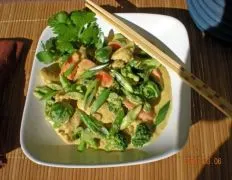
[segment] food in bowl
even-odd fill
[[[123,151],[127,149],[140,148],[152,142],[156,137],[155,133],[162,123],[166,123],[171,101],[171,90],[170,79],[167,70],[156,59],[152,58],[132,42],[127,39],[121,34],[110,31],[106,38],[96,22],[95,14],[87,11],[75,11],[68,13],[63,11],[55,14],[48,20],[48,24],[52,29],[55,36],[43,43],[43,50],[37,53],[37,58],[39,61],[49,65],[41,69],[40,76],[44,84],[35,88],[34,95],[45,104],[45,119],[48,120],[58,135],[68,144],[77,144],[77,150],[82,151],[87,148],[102,149],[108,151]],[[165,105],[160,107],[160,103]]]

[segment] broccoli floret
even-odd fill
[[[140,123],[142,124],[137,125],[136,130],[134,136],[132,136],[132,144],[136,147],[143,147],[143,145],[149,141],[151,137],[152,133],[152,132],[148,126],[144,123]]]
[[[122,97],[117,94],[118,93],[112,92],[109,94],[108,100],[107,98],[108,106],[109,110],[116,113],[122,106]]]
[[[113,136],[108,137],[106,141],[106,143],[105,150],[110,151],[122,151],[126,149],[128,145],[128,143],[126,139],[123,134],[122,135],[119,131],[119,133],[117,133]]]
[[[88,128],[84,129],[80,127],[79,127],[76,132],[74,136],[76,136],[73,138],[76,138],[78,136],[80,139],[80,144],[78,146],[78,150],[81,151],[85,150],[87,146],[92,148],[97,149],[97,145],[94,135]]]

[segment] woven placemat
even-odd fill
[[[32,41],[29,52],[20,63],[10,82],[5,85],[0,102],[1,113],[0,126],[0,145],[1,153],[6,156],[7,161],[4,167],[0,168],[0,179],[83,179],[87,180],[100,179],[116,179],[114,180],[125,179],[131,180],[138,179],[184,179],[232,179],[232,146],[231,121],[227,119],[194,92],[192,94],[192,124],[188,141],[181,152],[171,157],[157,162],[141,165],[125,167],[100,169],[69,169],[46,167],[35,164],[26,158],[20,147],[19,140],[19,133],[21,120],[34,54],[38,39],[42,31],[46,26],[46,19],[56,11],[65,10],[69,11],[85,7],[82,1],[73,1],[43,2],[36,1],[36,2],[0,4],[0,38],[6,38],[23,37]],[[191,48],[191,60],[192,72],[205,81],[222,95],[232,102],[232,78],[231,74],[232,64],[232,50],[231,46],[207,36],[205,37],[197,30],[186,9],[186,4],[184,0],[159,0],[153,1],[149,0],[113,1],[104,1],[98,0],[98,4],[104,4],[107,9],[112,12],[136,12],[166,14],[178,18],[187,28],[190,40]]]

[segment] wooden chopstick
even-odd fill
[[[206,99],[228,117],[232,118],[232,105],[226,100],[219,95],[212,89],[202,81],[194,75],[186,70],[186,69],[165,53],[153,44],[147,40],[124,23],[116,17],[105,10],[93,2],[89,0],[85,0],[85,5],[92,11],[96,14],[101,17],[113,26],[127,38],[134,42],[138,46],[142,49],[152,57],[156,58],[160,63],[168,67],[178,74],[186,84],[187,84],[202,96]]]

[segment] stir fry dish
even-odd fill
[[[155,136],[157,136],[167,123],[167,118],[171,102],[171,90],[170,79],[167,70],[156,59],[152,58],[131,41],[125,38],[122,34],[111,31],[105,37],[98,24],[94,13],[84,10],[80,10],[69,13],[62,11],[57,13],[48,19],[48,24],[55,35],[42,44],[43,50],[36,54],[37,60],[47,65],[40,72],[40,76],[43,83],[34,89],[34,96],[44,103],[45,111],[45,118],[51,125],[58,135],[68,144],[76,144],[78,150],[82,151],[88,148],[99,149],[110,151],[122,151],[133,148],[140,148],[152,142]]]

